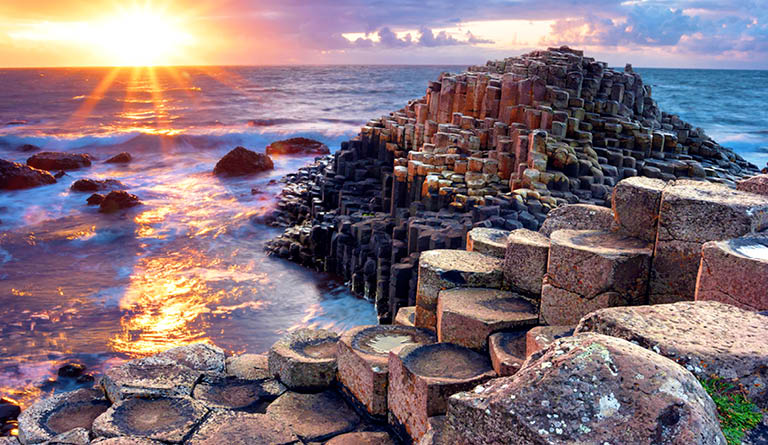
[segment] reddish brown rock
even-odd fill
[[[494,332],[527,326],[535,326],[538,322],[538,308],[519,294],[495,289],[475,288],[455,288],[439,292],[437,328],[438,341],[457,344],[469,348],[484,351],[488,349],[488,337]]]
[[[419,328],[393,325],[380,325],[376,326],[363,326],[351,329],[343,334],[339,342],[338,355],[338,376],[344,390],[357,400],[370,415],[383,418],[387,413],[388,361],[388,354],[390,350],[403,345],[412,343],[423,344],[433,343],[436,339],[431,332]]]
[[[127,152],[122,152],[106,160],[105,163],[127,163],[131,162],[132,158],[131,154]]]
[[[768,174],[762,174],[740,181],[737,185],[738,190],[756,194],[764,195],[768,195]]]
[[[28,166],[47,171],[70,170],[86,167],[91,165],[91,160],[90,156],[86,154],[82,154],[58,152],[39,152],[26,160]]]
[[[325,445],[393,445],[395,444],[387,432],[354,432],[352,433],[347,433],[336,437],[328,441]]]
[[[438,293],[442,290],[457,287],[473,287],[500,288],[502,283],[502,260],[476,252],[437,249],[421,253],[419,261],[419,271],[416,300],[416,315],[415,322],[416,326],[432,330],[436,330],[437,316],[437,305]]]
[[[470,445],[510,444],[515,445],[573,444],[694,445],[726,444],[718,423],[716,407],[694,376],[670,360],[624,340],[597,334],[584,334],[558,340],[545,350],[532,355],[515,376],[496,379],[470,392],[457,393],[450,398],[444,433],[447,443]]]
[[[609,307],[623,306],[631,303],[616,292],[604,292],[592,298],[586,298],[580,295],[549,284],[545,281],[542,291],[540,310],[540,323],[550,325],[575,325],[585,315],[596,310]]]
[[[488,339],[490,356],[493,367],[497,375],[502,376],[507,376],[514,375],[521,367],[526,357],[526,330],[517,330],[519,331],[500,332],[492,334]]]
[[[219,175],[239,176],[257,173],[268,170],[272,170],[274,167],[272,160],[265,154],[257,153],[242,147],[236,147],[222,158],[216,165],[213,171],[214,174]]]
[[[320,390],[329,386],[335,379],[337,367],[336,359],[338,336],[335,332],[321,329],[308,329],[304,328],[291,332],[276,342],[269,351],[269,369],[271,374],[280,379],[282,383],[293,390],[308,391]]]
[[[100,205],[104,200],[105,196],[101,194],[95,193],[88,197],[86,201],[88,205]]]
[[[507,239],[510,234],[510,231],[488,228],[474,228],[467,233],[467,243],[466,250],[484,254],[499,258],[504,258],[507,250]]]
[[[323,155],[330,154],[329,148],[321,142],[303,137],[298,137],[274,142],[266,147],[266,154],[270,156],[281,155],[302,155],[306,156],[313,155]]]
[[[702,260],[698,274],[695,299],[705,301],[718,301],[736,306],[746,310],[759,311],[768,311],[768,235],[762,236],[750,236],[724,241],[713,241],[704,244],[702,250]]]
[[[548,237],[557,230],[600,230],[607,231],[611,230],[614,225],[614,220],[613,213],[609,208],[586,204],[569,204],[554,209],[548,213],[546,219],[538,231]]]
[[[768,408],[768,376],[765,371],[768,358],[768,317],[718,302],[708,301],[696,301],[671,304],[605,309],[590,314],[581,320],[576,332],[596,332],[626,339],[675,361],[698,376],[705,378],[714,375],[739,383],[750,399],[763,408]]]
[[[280,423],[288,427],[304,442],[322,442],[334,436],[351,431],[359,424],[360,420],[356,413],[347,405],[338,393],[329,390],[321,393],[306,394],[291,392],[285,393],[267,408],[267,413]]]
[[[124,188],[124,185],[119,181],[111,179],[102,180],[84,179],[78,179],[71,186],[71,190],[81,192],[93,192],[102,190],[119,189]]]
[[[531,231],[527,229],[519,229],[511,232],[508,238],[503,268],[504,281],[513,289],[531,295],[541,295],[542,281],[546,272],[549,252],[550,241],[548,237],[540,233]]]
[[[168,443],[181,443],[187,435],[202,419],[208,410],[201,403],[188,398],[131,398],[119,402],[113,405],[93,422],[93,431],[95,435],[107,437],[132,436],[162,441]]]
[[[403,439],[418,442],[429,428],[429,417],[445,414],[449,396],[457,392],[468,390],[483,382],[496,376],[487,357],[467,348],[448,343],[439,343],[430,345],[406,345],[389,353],[389,422]]]
[[[272,377],[269,371],[268,364],[268,358],[267,354],[244,354],[242,355],[227,357],[226,362],[226,369],[227,375],[246,380],[264,380]]]
[[[263,412],[267,405],[285,392],[286,388],[278,382],[270,379],[264,380],[245,380],[234,377],[212,376],[204,376],[195,386],[193,390],[193,398],[203,403],[210,408],[216,409],[239,410],[251,412]]]
[[[0,159],[0,190],[16,190],[35,187],[55,183],[56,179],[48,172],[13,162],[11,162]]]
[[[734,238],[768,227],[768,197],[734,190],[722,185],[703,183],[678,182],[674,186],[665,188],[662,197],[658,233],[650,284],[650,304],[690,300],[694,300],[696,280],[701,259],[701,246],[707,241],[717,241]]]
[[[648,242],[655,242],[657,234],[657,227],[662,193],[667,183],[659,179],[637,176],[622,180],[614,188],[612,198],[612,207],[615,219],[621,231],[628,236],[641,239]]]
[[[122,190],[118,191],[112,191],[104,197],[104,198],[100,203],[100,207],[99,211],[103,213],[109,213],[124,209],[130,208],[141,204],[141,202],[137,196]]]
[[[415,306],[406,306],[400,308],[397,313],[394,324],[398,325],[407,326],[415,326]]]
[[[23,411],[18,419],[18,437],[20,442],[25,445],[30,444],[38,444],[52,439],[56,436],[77,428],[83,428],[90,430],[95,419],[108,409],[109,403],[101,391],[93,389],[80,389],[75,391],[56,395],[39,401]]]
[[[253,414],[223,411],[218,411],[211,413],[185,444],[192,445],[243,445],[262,444],[277,445],[300,444],[298,437],[292,432],[288,426],[269,415],[261,414]]]
[[[541,350],[546,348],[555,341],[561,338],[573,335],[575,326],[560,326],[554,325],[552,326],[542,326],[534,327],[526,333],[525,357],[528,357]]]

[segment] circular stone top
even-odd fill
[[[420,257],[419,263],[420,267],[428,267],[433,269],[446,270],[453,270],[465,272],[469,272],[492,273],[497,270],[501,269],[503,260],[476,252],[460,250],[436,249],[423,252]]]
[[[602,231],[598,230],[559,230],[552,233],[550,237],[553,245],[557,245],[564,246],[579,250],[585,250],[596,254],[605,255],[634,255],[641,254],[650,256],[652,253],[652,245],[642,240],[624,236],[615,232]]]
[[[306,360],[322,362],[327,361],[336,361],[337,342],[339,337],[337,333],[328,330],[320,329],[311,329],[303,328],[292,332],[277,341],[273,346],[273,350],[284,356],[290,356],[299,357]]]
[[[210,407],[230,409],[242,409],[254,406],[261,402],[266,403],[273,398],[262,388],[262,382],[249,380],[244,380],[233,377],[206,376],[194,387],[193,397]]]
[[[430,332],[426,330],[409,326],[391,325],[378,325],[365,328],[354,334],[351,343],[352,348],[371,356],[378,357],[386,362],[389,352],[395,348],[407,344],[414,344],[433,343],[435,339],[434,335]]]
[[[525,358],[526,338],[526,331],[520,331],[494,333],[491,337],[493,337],[492,342],[496,344],[499,350],[510,356],[519,357],[523,359]]]
[[[537,308],[532,303],[515,293],[495,289],[477,288],[454,288],[439,292],[439,296],[443,310],[468,316],[475,319],[504,322],[517,321],[530,321],[535,324],[538,320]]]
[[[464,347],[449,343],[437,343],[428,345],[423,345],[409,350],[403,358],[403,364],[414,374],[423,377],[458,380],[464,380],[476,378],[492,371],[492,366],[487,356]]]
[[[122,435],[149,437],[154,437],[159,433],[177,432],[182,436],[201,418],[205,411],[202,407],[193,403],[188,399],[160,398],[154,399],[132,398],[125,400],[112,408],[113,412],[111,418],[115,428]]]
[[[64,393],[39,401],[23,411],[19,417],[19,435],[25,443],[37,443],[49,440],[53,437],[79,427],[90,429],[95,419],[109,408],[109,402],[105,399],[103,391],[93,389],[82,389],[71,392]]]
[[[768,262],[768,236],[758,236],[756,237],[746,237],[731,239],[718,243],[721,247],[739,256],[764,262]]]

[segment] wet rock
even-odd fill
[[[538,308],[519,294],[495,289],[475,288],[455,288],[439,292],[437,325],[438,341],[452,343],[476,350],[487,351],[488,345],[488,337],[494,332],[529,326],[534,326],[539,323]]]
[[[38,169],[50,171],[55,170],[71,170],[91,166],[91,157],[85,154],[58,152],[40,152],[27,159],[27,165]]]
[[[641,239],[650,242],[656,242],[657,229],[662,193],[668,184],[662,180],[644,177],[632,177],[620,181],[614,189],[612,197],[612,206],[616,221],[621,231],[629,236]]]
[[[610,231],[614,224],[614,217],[611,209],[604,207],[586,204],[572,204],[559,207],[549,212],[546,219],[539,230],[539,232],[546,236],[551,236],[552,233],[558,230],[597,230]]]
[[[321,142],[303,137],[298,137],[285,140],[273,142],[266,149],[266,154],[270,156],[283,155],[303,155],[307,156],[312,155],[323,155],[330,154],[329,148]]]
[[[320,393],[306,394],[291,392],[285,393],[267,408],[267,414],[271,416],[276,420],[292,429],[299,438],[305,442],[323,441],[337,435],[351,431],[359,424],[360,420],[355,411],[346,404],[341,396],[334,391],[328,390]]]
[[[269,369],[271,374],[276,377],[289,388],[294,390],[307,391],[320,390],[329,386],[334,381],[337,369],[336,362],[337,343],[339,336],[334,332],[321,329],[308,329],[304,328],[291,332],[276,342],[269,351]]]
[[[484,254],[499,258],[504,258],[507,248],[507,239],[511,232],[505,230],[486,228],[475,228],[467,233],[467,250]]]
[[[226,360],[226,367],[227,375],[233,376],[245,380],[261,380],[270,379],[272,376],[269,371],[268,364],[268,358],[266,354],[243,354],[243,355],[228,357]]]
[[[76,378],[82,376],[86,370],[86,366],[80,363],[69,363],[60,367],[57,372],[57,376],[64,377]]]
[[[768,197],[735,190],[722,185],[693,182],[679,182],[665,189],[662,197],[657,242],[655,248],[650,287],[650,303],[654,304],[690,300],[694,300],[696,279],[701,259],[701,247],[706,242],[730,239],[768,228]]]
[[[558,340],[545,350],[532,355],[515,376],[496,379],[470,392],[459,393],[450,398],[445,431],[450,443],[480,445],[504,443],[518,445],[587,443],[591,444],[678,445],[699,445],[726,444],[720,429],[715,406],[694,376],[672,361],[624,340],[597,334],[583,334]]]
[[[698,301],[671,304],[605,309],[590,314],[581,320],[576,332],[596,332],[630,340],[643,347],[676,361],[695,374],[702,377],[717,375],[724,379],[738,383],[751,400],[763,408],[768,408],[768,399],[766,365],[768,358],[768,317],[718,302]]]
[[[540,233],[525,229],[518,229],[511,232],[507,240],[507,248],[505,253],[503,269],[504,278],[513,290],[519,291],[529,295],[540,295],[543,279],[546,272],[550,241],[548,237]]]
[[[202,424],[189,440],[184,443],[191,445],[218,445],[222,444],[235,445],[268,444],[275,445],[300,444],[298,437],[292,432],[288,426],[268,415],[218,411],[211,414]]]
[[[24,152],[31,152],[40,150],[40,147],[32,144],[24,144],[19,147],[19,151]]]
[[[235,377],[219,377],[205,376],[194,386],[193,397],[211,408],[234,410],[240,410],[250,412],[264,412],[267,405],[286,391],[286,387],[273,380],[265,380],[259,381],[239,379]]]
[[[416,302],[416,315],[415,322],[416,326],[436,331],[437,315],[437,305],[438,295],[441,290],[457,287],[473,287],[500,288],[502,281],[502,260],[476,252],[437,249],[424,252],[420,255]]]
[[[93,441],[92,444],[105,445],[163,445],[163,442],[155,441],[153,440],[135,437],[116,437],[112,438],[99,438]]]
[[[130,208],[141,204],[141,202],[137,196],[121,190],[119,191],[112,191],[107,194],[101,202],[99,211],[103,213],[109,213],[124,209]]]
[[[86,445],[90,444],[90,432],[88,428],[78,427],[64,433],[60,434],[48,441],[44,442],[44,445]]]
[[[93,431],[95,435],[108,437],[133,436],[161,441],[169,443],[181,443],[185,437],[201,420],[208,411],[202,403],[188,398],[140,398],[136,397],[120,401],[113,405],[93,422]]]
[[[754,176],[745,180],[738,182],[737,187],[738,190],[756,194],[764,195],[768,195],[768,174],[763,174]]]
[[[0,437],[0,445],[19,445],[20,443],[16,437],[14,436],[6,436],[4,437]]]
[[[555,326],[542,326],[534,327],[526,333],[526,340],[525,353],[526,357],[529,357],[535,353],[546,348],[557,340],[564,337],[572,336],[576,326]]]
[[[58,435],[79,427],[90,429],[95,419],[107,410],[109,403],[100,390],[90,389],[80,389],[75,391],[61,394],[39,401],[23,411],[19,417],[19,440],[24,445],[41,443],[52,439]]]
[[[406,306],[400,308],[397,313],[394,324],[404,326],[415,326],[415,306]]]
[[[193,387],[203,372],[193,370],[170,359],[156,356],[126,362],[119,366],[108,369],[102,378],[101,383],[109,399],[114,402],[133,397],[186,397],[191,395]]]
[[[59,179],[65,176],[66,174],[66,172],[62,170],[59,171],[53,175],[55,179]]]
[[[518,331],[498,332],[490,335],[488,339],[488,347],[493,368],[497,375],[502,376],[507,376],[514,375],[521,367],[526,357],[526,330],[516,330]]]
[[[437,340],[430,331],[413,327],[393,325],[378,325],[376,326],[362,326],[348,330],[340,338],[338,350],[338,361],[339,379],[344,388],[371,416],[385,417],[387,411],[388,365],[388,354],[390,350],[405,344],[413,343],[422,344],[432,343]]]
[[[429,345],[406,345],[389,352],[389,388],[388,401],[389,411],[388,420],[398,434],[405,440],[411,439],[415,442],[419,441],[429,428],[429,417],[445,414],[449,395],[466,390],[496,376],[487,357],[467,348],[448,343],[438,343]]]
[[[99,205],[104,201],[105,197],[104,195],[96,193],[95,193],[88,197],[86,201],[88,205]]]
[[[274,167],[272,160],[265,154],[258,153],[241,147],[236,147],[222,158],[216,165],[213,171],[214,174],[219,175],[239,176],[257,173],[268,170],[272,170]]]
[[[171,348],[154,356],[162,360],[171,360],[190,369],[207,373],[219,374],[224,372],[226,367],[226,355],[224,351],[217,346],[206,343],[197,343],[173,348]]]
[[[48,172],[13,162],[11,162],[0,159],[0,189],[5,190],[16,190],[35,187],[55,183],[56,179]]]
[[[702,260],[697,279],[695,300],[703,300],[718,301],[736,306],[746,310],[759,311],[768,310],[768,243],[768,235],[761,236],[749,236],[723,241],[713,241],[704,244],[702,250]]]
[[[395,444],[387,432],[354,432],[340,435],[328,441],[325,445],[393,445]]]
[[[105,161],[105,163],[128,163],[132,161],[132,157],[130,153],[126,152],[122,152]]]
[[[125,187],[121,182],[113,179],[100,180],[86,179],[78,179],[71,186],[71,190],[81,192],[93,192],[102,190],[121,189]]]
[[[0,398],[0,423],[3,423],[7,421],[16,419],[20,413],[21,409],[18,404],[11,400],[4,398]]]

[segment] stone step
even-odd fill
[[[293,390],[300,391],[317,391],[328,387],[335,380],[337,367],[336,360],[337,344],[339,337],[335,332],[321,329],[308,329],[304,328],[292,332],[277,341],[270,349],[268,359],[270,373],[281,381],[284,385]]]
[[[490,335],[488,339],[488,344],[489,352],[492,364],[495,371],[499,376],[507,376],[514,375],[521,367],[526,357],[526,330],[516,330],[518,331],[498,332]]]
[[[388,361],[388,352],[397,347],[407,344],[423,344],[434,343],[436,339],[433,333],[427,330],[411,327],[395,325],[374,325],[372,326],[362,326],[349,330],[342,335],[338,344],[338,377],[344,391],[360,404],[360,408],[371,416],[381,418],[387,415]]]
[[[494,332],[538,324],[538,308],[527,299],[518,294],[497,289],[475,288],[455,288],[439,292],[438,304],[437,325],[438,341],[457,344],[465,347],[482,351],[488,351],[488,337]]]
[[[580,318],[588,313],[600,308],[644,303],[647,298],[647,285],[651,264],[652,248],[647,242],[634,238],[630,238],[615,232],[588,230],[560,230],[552,233],[547,272],[542,290],[541,307],[541,320],[543,324],[556,325],[576,324]]]
[[[496,376],[488,357],[473,350],[449,343],[439,343],[428,345],[405,345],[389,353],[389,422],[397,434],[406,442],[413,441],[417,443],[429,428],[429,417],[445,414],[449,397],[458,392],[468,390],[483,382]]]
[[[559,326],[555,325],[553,326],[538,326],[533,328],[526,333],[525,356],[526,358],[537,352],[546,348],[555,341],[561,338],[570,336],[574,334],[575,325],[569,325]]]
[[[438,249],[425,252],[420,255],[416,303],[416,309],[415,326],[436,331],[438,294],[442,290],[458,287],[473,287],[500,288],[502,284],[502,260],[494,257],[476,252]]]
[[[610,230],[614,224],[613,212],[609,209],[605,207],[587,204],[569,204],[554,209],[547,214],[547,218],[538,231],[548,237],[557,230]]]
[[[400,308],[397,313],[394,324],[404,326],[415,326],[415,316],[416,306],[406,306]]]
[[[705,300],[718,301],[736,306],[746,310],[761,311],[768,311],[768,233],[761,236],[750,236],[723,241],[715,241],[704,243],[702,250],[702,259],[697,281],[695,297],[696,301]]]
[[[546,272],[550,242],[549,238],[543,234],[526,229],[518,229],[511,232],[507,239],[507,247],[503,267],[504,282],[514,290],[530,296],[539,296],[541,292],[542,282]]]
[[[620,181],[614,189],[612,199],[612,209],[620,231],[629,236],[641,239],[652,243],[656,242],[658,221],[662,192],[669,184],[661,180],[645,177],[632,177]]]
[[[267,408],[266,413],[281,424],[286,426],[298,436],[303,443],[318,442],[323,442],[335,436],[352,431],[360,424],[361,419],[338,392],[330,389],[322,392],[309,394],[292,392],[285,393]]]
[[[93,435],[107,437],[133,436],[171,443],[181,443],[184,439],[205,416],[208,412],[208,408],[203,404],[190,398],[142,398],[136,397],[122,400],[114,404],[93,422]]]
[[[499,258],[504,258],[507,247],[507,238],[510,233],[509,231],[490,228],[474,228],[467,233],[467,243],[466,250],[484,254]]]

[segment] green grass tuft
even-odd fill
[[[747,432],[757,426],[762,420],[762,413],[757,406],[753,403],[733,384],[714,375],[712,378],[701,380],[702,385],[717,407],[720,426],[729,445],[740,445]]]

